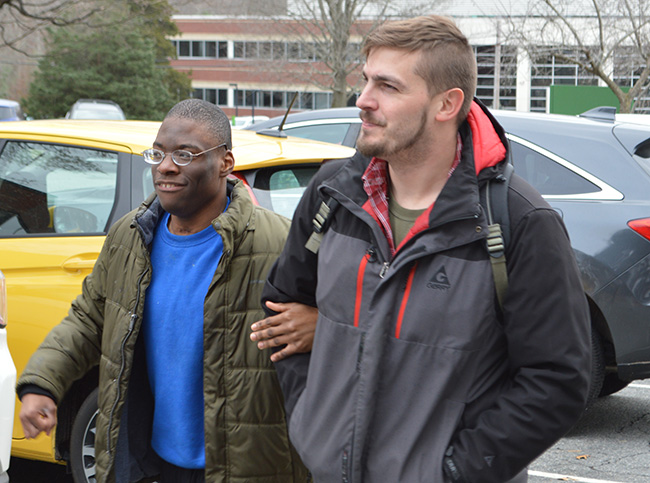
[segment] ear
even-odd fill
[[[463,104],[464,96],[462,89],[458,88],[452,88],[439,94],[441,97],[440,101],[442,106],[436,115],[436,120],[443,121],[455,120]]]
[[[222,177],[226,177],[231,174],[234,168],[235,161],[234,156],[231,150],[228,150],[224,156],[221,164],[220,173]]]

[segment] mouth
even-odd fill
[[[365,114],[361,113],[360,118],[362,122],[362,126],[366,128],[375,127],[384,127],[385,123],[383,123],[367,114]]]
[[[155,183],[155,185],[158,190],[165,191],[175,191],[182,188],[183,187],[181,184],[164,181],[159,181]]]

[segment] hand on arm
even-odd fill
[[[269,301],[265,305],[277,314],[266,318],[255,323],[251,326],[252,331],[251,340],[256,341],[259,350],[286,345],[283,349],[271,355],[271,361],[277,362],[293,354],[309,352],[312,346],[318,314],[317,308],[297,303],[277,303]]]
[[[38,394],[28,393],[21,398],[22,406],[19,416],[26,438],[30,439],[34,438],[44,431],[48,436],[57,423],[57,410],[56,405],[50,397]]]

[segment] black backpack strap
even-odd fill
[[[497,296],[501,308],[508,286],[506,259],[505,251],[510,239],[510,222],[507,198],[509,184],[514,168],[510,163],[506,163],[504,172],[493,179],[488,181],[481,194],[481,202],[485,208],[488,219],[488,227],[487,248],[490,258]]]
[[[336,200],[330,198],[326,201],[322,201],[317,212],[312,221],[313,227],[313,231],[305,246],[307,249],[317,255],[324,233],[328,228],[332,216],[339,204]]]

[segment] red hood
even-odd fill
[[[476,102],[472,102],[471,108],[467,117],[472,133],[474,157],[475,166],[477,175],[485,168],[494,166],[503,160],[506,155],[506,149],[499,136],[495,130],[491,120]]]

